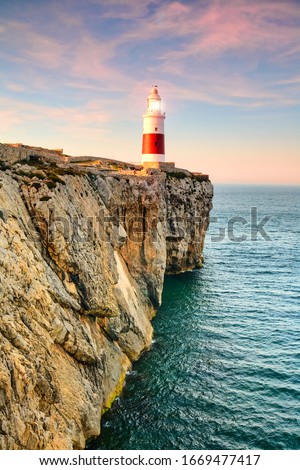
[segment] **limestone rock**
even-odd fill
[[[1,158],[6,162],[0,174],[0,449],[83,449],[87,439],[100,433],[100,416],[121,390],[127,371],[143,350],[150,347],[152,335],[151,319],[160,305],[165,272],[174,273],[199,267],[202,262],[202,250],[211,207],[212,187],[211,182],[201,182],[189,175],[179,179],[162,172],[152,176],[120,175],[111,172],[106,175],[94,169],[79,172],[71,166],[57,166],[47,160],[47,152],[43,152],[43,161],[29,162],[30,149],[7,149],[2,143],[0,147]]]

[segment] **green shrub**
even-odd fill
[[[188,175],[187,176],[184,172],[176,171],[172,172],[169,172],[167,173],[168,177],[173,177],[177,179],[183,179],[187,177]]]
[[[37,189],[40,189],[41,185],[39,182],[32,182],[31,186]]]
[[[36,172],[32,172],[30,176],[32,177],[33,176],[37,177],[37,178],[42,180],[46,179],[46,176],[43,174]]]
[[[15,169],[14,173],[20,176],[25,176],[25,177],[29,176],[28,173],[20,169],[16,170]]]
[[[64,180],[59,177],[58,175],[51,172],[51,173],[48,174],[48,179],[56,183],[62,184],[64,185],[66,184]]]
[[[1,160],[0,161],[0,170],[5,171],[9,168],[6,163],[7,162],[5,162]]]
[[[56,182],[52,181],[47,181],[46,183],[48,188],[51,189],[52,189],[56,188]]]
[[[203,175],[193,175],[193,179],[194,179],[199,182],[208,181],[209,181],[209,176],[205,174],[201,174]]]

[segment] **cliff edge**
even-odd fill
[[[165,273],[172,274],[201,266],[203,245],[211,208],[213,189],[210,181],[185,171],[161,171],[143,175],[132,166],[104,160],[92,166],[72,163],[50,151],[30,148],[22,149],[0,144],[0,297],[1,301],[0,346],[0,449],[83,449],[87,439],[99,434],[101,416],[121,390],[127,371],[142,352],[150,347],[152,336],[151,320],[160,304]]]

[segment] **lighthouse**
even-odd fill
[[[161,99],[158,93],[157,85],[154,85],[147,99],[147,109],[146,114],[143,115],[143,130],[142,153],[142,163],[153,162],[165,162],[164,128],[165,113],[161,112]]]

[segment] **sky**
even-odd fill
[[[152,86],[157,84],[166,114],[165,127],[166,161],[176,161],[176,166],[209,174],[214,183],[300,184],[300,0],[19,0],[0,0],[0,143],[20,142],[24,144],[52,148],[63,148],[66,154],[99,156],[137,163],[141,160],[142,116],[146,108],[146,99]]]

